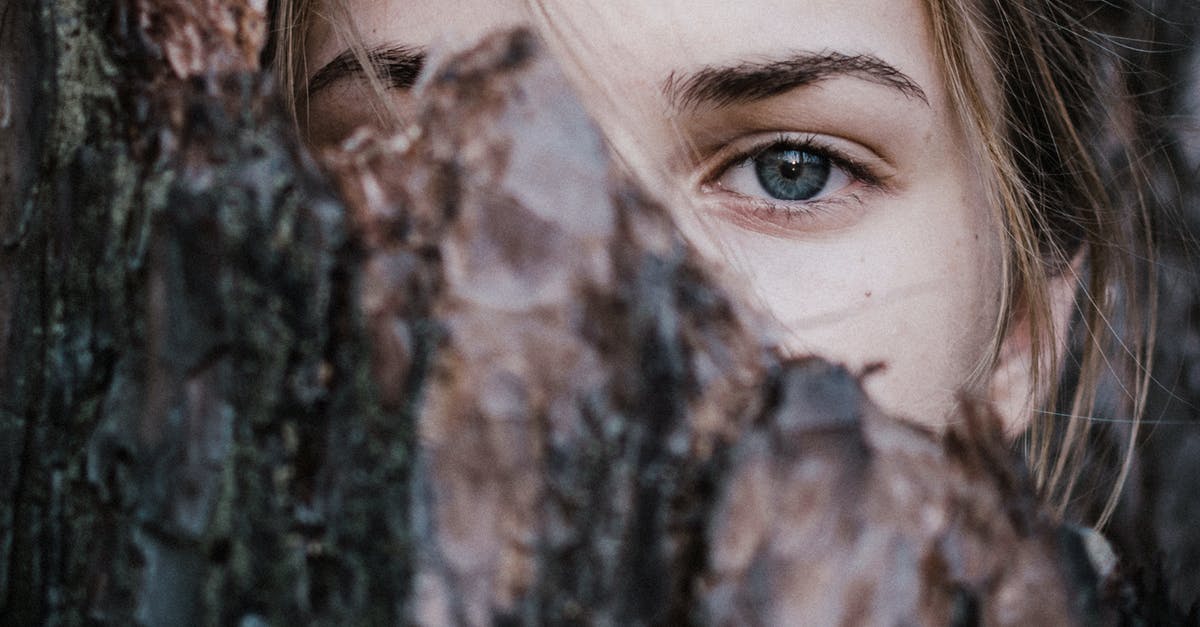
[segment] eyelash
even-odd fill
[[[718,181],[735,168],[744,167],[754,167],[754,161],[768,151],[774,149],[799,150],[827,159],[832,167],[843,171],[851,181],[844,187],[858,185],[869,191],[884,188],[886,181],[868,165],[837,148],[829,142],[811,134],[791,135],[781,132],[772,138],[763,140],[722,159],[703,176],[701,190],[708,193],[722,192],[735,197],[736,201],[753,205],[749,208],[766,216],[788,218],[817,214],[848,202],[861,202],[861,195],[856,192],[837,194],[806,200],[789,201],[750,196],[721,187]]]

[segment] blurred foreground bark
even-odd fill
[[[987,417],[967,409],[961,426],[942,438],[884,416],[863,396],[857,375],[818,360],[782,361],[758,336],[758,322],[685,245],[663,209],[611,166],[599,136],[555,68],[528,33],[499,34],[438,70],[423,90],[423,110],[412,129],[393,138],[364,134],[325,159],[326,175],[304,154],[256,64],[264,32],[264,2],[254,0],[33,1],[3,3],[2,71],[38,72],[3,84],[34,86],[15,100],[19,125],[0,129],[5,164],[0,265],[0,612],[6,624],[827,624],[1092,624],[1116,620],[1111,587],[1093,570],[1080,535],[1049,523],[1037,509],[1030,487]]]

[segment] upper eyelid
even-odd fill
[[[804,134],[793,137],[789,137],[783,133],[777,133],[773,139],[764,139],[756,141],[747,147],[742,147],[738,150],[723,154],[725,147],[716,151],[715,163],[701,168],[700,183],[711,182],[718,174],[728,171],[728,169],[753,158],[771,147],[785,143],[795,143],[799,145],[811,145],[815,143],[811,134]]]

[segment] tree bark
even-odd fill
[[[377,544],[402,505],[400,426],[369,402],[358,354],[340,256],[347,255],[340,206],[299,146],[255,65],[264,30],[263,3],[128,2],[13,3],[9,9],[47,44],[49,64],[38,95],[45,103],[38,177],[26,208],[10,209],[2,275],[10,278],[3,369],[4,473],[12,498],[4,501],[3,613],[15,623],[224,624],[257,620],[306,622],[308,616],[386,621],[403,610],[404,564]]]
[[[663,208],[612,168],[601,138],[535,39],[523,32],[498,35],[433,73],[416,126],[394,137],[365,134],[323,159],[324,171],[303,151],[258,66],[266,4],[255,0],[29,0],[2,5],[7,32],[32,35],[3,39],[0,70],[43,73],[19,76],[14,132],[1,128],[6,167],[0,258],[0,483],[11,497],[0,500],[0,614],[11,624],[437,624],[546,623],[626,624],[851,622],[961,624],[1091,623],[1116,617],[1077,535],[1052,523],[1036,507],[1029,484],[984,413],[968,410],[963,425],[943,438],[885,416],[863,396],[858,375],[814,359],[785,361],[755,331],[760,321],[684,243]]]

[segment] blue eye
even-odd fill
[[[801,149],[778,145],[767,148],[752,159],[753,166],[758,182],[766,193],[775,200],[796,201],[809,200],[823,191],[829,183],[832,166],[830,161],[827,157]]]
[[[722,170],[712,179],[719,189],[747,198],[759,199],[765,202],[793,203],[797,206],[823,200],[838,193],[856,181],[872,181],[869,173],[831,148],[815,147],[812,140],[797,141],[780,139],[755,150],[749,150]]]
[[[772,235],[816,232],[841,228],[856,222],[872,204],[878,193],[888,194],[893,190],[894,168],[875,151],[857,142],[832,135],[775,132],[734,138],[719,148],[709,160],[714,166],[701,169],[702,176],[697,179],[699,192],[706,195],[705,209],[739,227]]]

